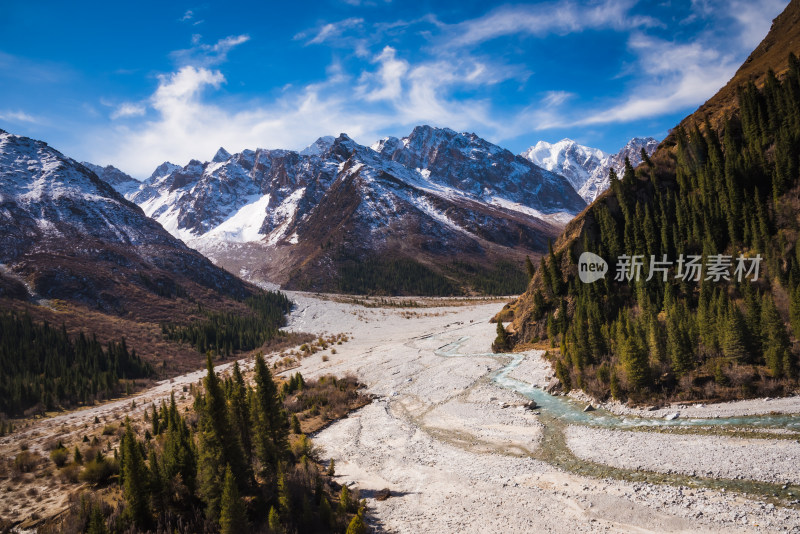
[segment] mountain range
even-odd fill
[[[608,154],[598,149],[581,145],[570,139],[565,139],[553,144],[542,141],[522,152],[521,156],[541,167],[564,176],[586,202],[590,203],[609,187],[609,171],[613,168],[620,176],[623,172],[625,159],[628,158],[632,165],[636,166],[642,162],[641,150],[644,149],[649,156],[653,154],[659,144],[657,140],[651,137],[643,138],[635,137],[615,154]]]
[[[566,141],[552,145],[540,143],[518,156],[473,134],[420,125],[403,139],[388,137],[366,148],[345,135],[322,137],[302,151],[256,149],[232,154],[221,147],[209,162],[194,160],[182,167],[165,161],[142,184],[114,168],[85,164],[173,234],[232,272],[289,288],[354,292],[397,292],[431,291],[431,285],[443,286],[443,292],[485,290],[476,274],[488,270],[500,260],[520,264],[525,255],[539,256],[565,223],[586,206],[578,190],[592,199],[608,185],[608,168],[619,166],[627,155],[638,162],[642,146],[651,153],[657,143],[652,139],[634,139],[615,156]],[[396,271],[399,264],[427,280],[426,288],[409,286]]]
[[[389,283],[389,292],[421,291],[399,280],[410,275],[394,272],[399,264],[434,284],[445,285],[447,292],[478,289],[467,279],[501,261],[513,261],[520,267],[526,254],[540,255],[566,222],[587,205],[565,178],[472,134],[419,125],[406,138],[386,138],[367,148],[346,136],[323,137],[302,151],[256,149],[232,154],[221,148],[209,162],[194,160],[182,167],[165,162],[133,192],[129,182],[110,170],[94,167],[99,174],[109,176],[118,189],[172,234],[235,273],[297,289],[346,291],[350,292],[384,290],[380,286]],[[370,265],[371,274],[362,272],[362,265]]]

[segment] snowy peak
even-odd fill
[[[645,149],[650,156],[659,144],[653,137],[631,139],[617,154],[608,154],[599,149],[583,146],[569,139],[564,139],[556,143],[540,142],[521,153],[522,157],[541,167],[564,176],[583,199],[589,204],[609,187],[608,173],[612,167],[619,173],[624,165],[625,156],[635,166],[642,162],[641,149]]]
[[[537,165],[566,177],[575,190],[579,191],[584,184],[592,178],[593,173],[602,172],[603,163],[608,156],[603,151],[581,145],[569,139],[565,139],[553,144],[541,140],[520,155]]]
[[[318,156],[328,151],[334,143],[335,139],[333,136],[321,136],[313,143],[298,153],[302,156]]]
[[[170,162],[164,162],[156,168],[149,178],[144,182],[149,184],[161,181],[167,176],[171,174],[175,171],[182,168],[178,165],[174,164]]]
[[[546,170],[529,161],[483,139],[473,133],[458,133],[450,129],[425,126],[418,126],[406,137],[399,141],[389,137],[373,146],[382,155],[410,169],[419,169],[421,174],[428,180],[464,193],[481,202],[491,202],[496,197],[546,213],[563,211],[575,214],[585,208],[585,203],[575,192],[574,188],[562,176]]]
[[[228,160],[232,155],[222,147],[220,147],[211,160],[216,163],[220,163]]]

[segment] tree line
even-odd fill
[[[190,344],[203,354],[209,351],[224,356],[229,356],[236,352],[257,349],[265,343],[279,335],[279,328],[285,324],[285,315],[290,311],[292,304],[285,294],[275,291],[269,291],[260,293],[245,300],[245,304],[250,308],[250,313],[224,312],[208,310],[199,305],[198,312],[203,318],[186,325],[167,323],[161,325],[163,335],[166,339]]]
[[[132,380],[148,377],[153,374],[152,366],[140,359],[135,350],[129,350],[124,338],[102,345],[94,335],[88,336],[82,332],[75,337],[68,335],[65,327],[55,328],[45,322],[35,322],[28,314],[0,313],[0,412],[10,417],[20,416],[31,410],[51,410],[89,404],[124,392],[122,386]]]

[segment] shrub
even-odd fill
[[[80,480],[89,483],[99,485],[107,483],[111,477],[119,473],[119,467],[116,461],[103,458],[94,458],[93,460],[86,462],[84,470],[80,474]]]
[[[73,463],[65,466],[60,472],[60,476],[64,482],[77,483],[79,480],[81,468],[78,464]]]
[[[58,468],[62,467],[66,464],[68,457],[68,452],[64,447],[54,449],[50,454],[50,458]]]
[[[40,458],[38,454],[25,450],[24,450],[15,457],[14,464],[14,470],[20,473],[28,473],[34,470],[39,464]]]

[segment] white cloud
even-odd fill
[[[494,10],[482,17],[452,25],[447,33],[446,46],[457,47],[474,45],[500,37],[517,34],[527,34],[540,37],[550,34],[564,35],[589,29],[610,28],[617,30],[631,28],[655,26],[660,24],[650,17],[629,15],[629,10],[635,4],[635,0],[606,0],[599,4],[582,5],[571,1],[563,1],[525,6],[504,6]]]
[[[786,0],[733,0],[725,3],[721,8],[737,21],[741,29],[741,45],[749,51],[757,46],[767,33],[775,16],[786,8]]]
[[[37,124],[41,122],[36,118],[25,112],[18,110],[15,111],[8,110],[4,111],[0,111],[0,120],[5,120],[11,122],[22,123],[26,123]]]
[[[340,36],[347,30],[362,25],[364,21],[362,18],[357,18],[353,17],[336,22],[325,24],[317,31],[315,36],[306,43],[307,45],[316,44],[320,44]],[[303,32],[295,35],[295,40],[307,38],[309,32]]]
[[[549,107],[555,107],[559,106],[571,98],[575,97],[577,95],[575,93],[564,91],[552,90],[554,91],[547,91],[542,99],[542,104]]]
[[[110,118],[114,119],[132,117],[144,115],[146,111],[145,105],[127,102],[120,105],[111,113]]]
[[[217,41],[216,43],[212,45],[201,43],[202,36],[198,34],[193,34],[192,39],[193,48],[185,49],[175,51],[170,54],[173,59],[181,66],[189,65],[210,67],[226,62],[228,54],[233,48],[250,40],[250,36],[246,34],[226,37]]]
[[[369,91],[365,90],[366,86],[362,86],[361,92],[368,101],[387,100],[396,100],[401,96],[403,79],[409,69],[409,65],[407,61],[401,60],[396,58],[396,50],[390,46],[386,46],[381,53],[375,58],[375,62],[380,64],[379,71],[372,76],[366,75],[361,78],[366,81],[372,79],[378,82],[379,86]]]
[[[180,19],[180,21],[189,21],[193,19],[194,15],[193,11],[191,10],[187,10]]]
[[[210,102],[204,95],[205,91],[221,87],[226,78],[218,71],[200,67],[187,66],[172,74],[159,77],[158,87],[149,102],[156,112],[156,118],[131,125],[118,126],[110,136],[105,132],[99,132],[90,147],[92,161],[111,162],[140,178],[148,176],[157,165],[166,160],[184,163],[203,154],[214,153],[219,146],[230,147],[235,150],[260,147],[279,148],[299,148],[308,144],[324,133],[346,132],[354,136],[365,136],[370,140],[377,137],[377,130],[381,123],[380,117],[370,115],[357,109],[347,109],[350,102],[329,89],[340,82],[338,74],[319,84],[313,84],[268,106],[247,105],[238,110],[226,109]]]

